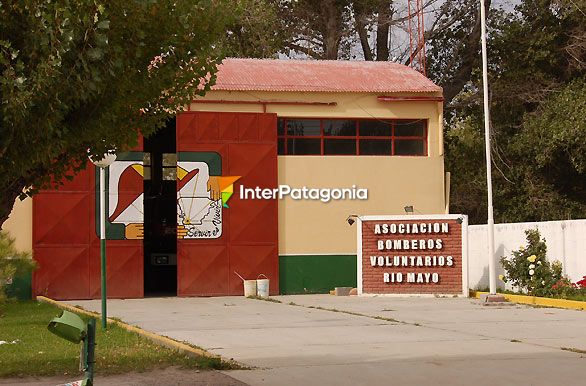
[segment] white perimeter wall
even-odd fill
[[[545,238],[547,246],[547,257],[549,261],[559,260],[563,265],[564,273],[574,282],[580,280],[586,273],[586,220],[570,220],[564,221],[500,224],[495,224],[495,253],[498,259],[502,256],[511,256],[512,251],[517,250],[522,246],[526,246],[525,230],[538,228],[542,238]],[[487,225],[471,225],[468,230],[469,234],[469,285],[472,289],[488,287]],[[497,275],[505,273],[497,259]],[[497,287],[504,287],[503,283],[497,279]]]

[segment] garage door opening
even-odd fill
[[[150,177],[145,171],[144,188],[144,296],[177,296],[177,207],[176,170],[177,164],[175,118],[168,122],[166,126],[144,141],[144,162],[145,170],[150,170]]]

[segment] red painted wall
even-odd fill
[[[241,184],[250,187],[274,188],[278,187],[276,130],[277,118],[275,114],[187,112],[177,116],[177,151],[215,151],[222,157],[222,176],[242,176],[234,185],[235,192],[228,203],[229,207],[223,209],[223,233],[219,239],[178,239],[178,296],[189,296],[243,295],[243,282],[236,276],[235,271],[247,279],[255,279],[262,273],[270,279],[270,294],[279,294],[278,243],[278,206],[276,200],[240,200],[237,190]]]
[[[33,274],[33,294],[46,296],[56,299],[84,299],[99,298],[101,289],[100,280],[100,243],[95,224],[95,200],[96,188],[95,167],[89,161],[87,169],[78,174],[72,181],[68,181],[57,190],[43,191],[33,197],[33,253],[39,267]],[[107,245],[107,263],[108,298],[135,298],[143,296],[143,253],[142,240],[108,240]]]

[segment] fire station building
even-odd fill
[[[100,297],[99,212],[106,211],[108,297],[137,298],[148,296],[204,296],[241,295],[243,290],[241,277],[252,280],[263,274],[270,279],[270,294],[323,293],[337,286],[356,286],[356,228],[345,221],[349,215],[432,214],[448,213],[449,177],[444,170],[442,127],[442,90],[418,72],[400,64],[384,62],[227,59],[219,67],[217,81],[210,92],[195,101],[164,128],[131,152],[120,153],[106,172],[107,208],[99,208],[97,169],[92,165],[55,191],[43,191],[32,199],[17,203],[4,227],[16,239],[18,249],[31,250],[39,265],[32,278],[33,295],[44,295],[58,299],[84,299]]]

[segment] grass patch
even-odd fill
[[[564,298],[564,299],[568,300],[581,301],[586,302],[586,295],[579,294],[577,295],[570,295]]]
[[[394,323],[402,323],[402,322],[393,318],[389,318],[380,316],[375,316],[371,318],[378,320],[381,320]]]
[[[561,350],[566,351],[582,354],[586,354],[586,350],[579,349],[575,348],[567,347],[561,347]]]
[[[553,299],[561,299],[566,300],[581,301],[586,302],[586,294],[580,293],[575,294],[567,294],[564,296],[541,296],[541,297]],[[498,294],[520,295],[527,296],[536,296],[532,295],[499,288],[497,291]],[[472,291],[481,292],[490,292],[489,287],[482,287],[484,288],[475,289]]]
[[[54,305],[32,302],[9,302],[0,310],[0,340],[11,342],[17,340],[17,344],[8,344],[0,345],[0,377],[55,375],[78,375],[80,345],[73,344],[54,335],[47,330],[48,322],[62,312]],[[113,324],[109,325],[107,331],[102,330],[98,319],[97,324],[95,354],[96,358],[95,371],[97,375],[142,371],[173,366],[191,369],[231,369],[233,365],[218,358],[196,357],[187,355],[171,349],[157,345],[136,333],[127,331]],[[80,314],[85,321],[89,318]]]
[[[281,301],[270,297],[264,298],[265,297],[255,296],[247,296],[247,298],[256,300],[260,300],[269,302],[278,303],[282,303]]]

